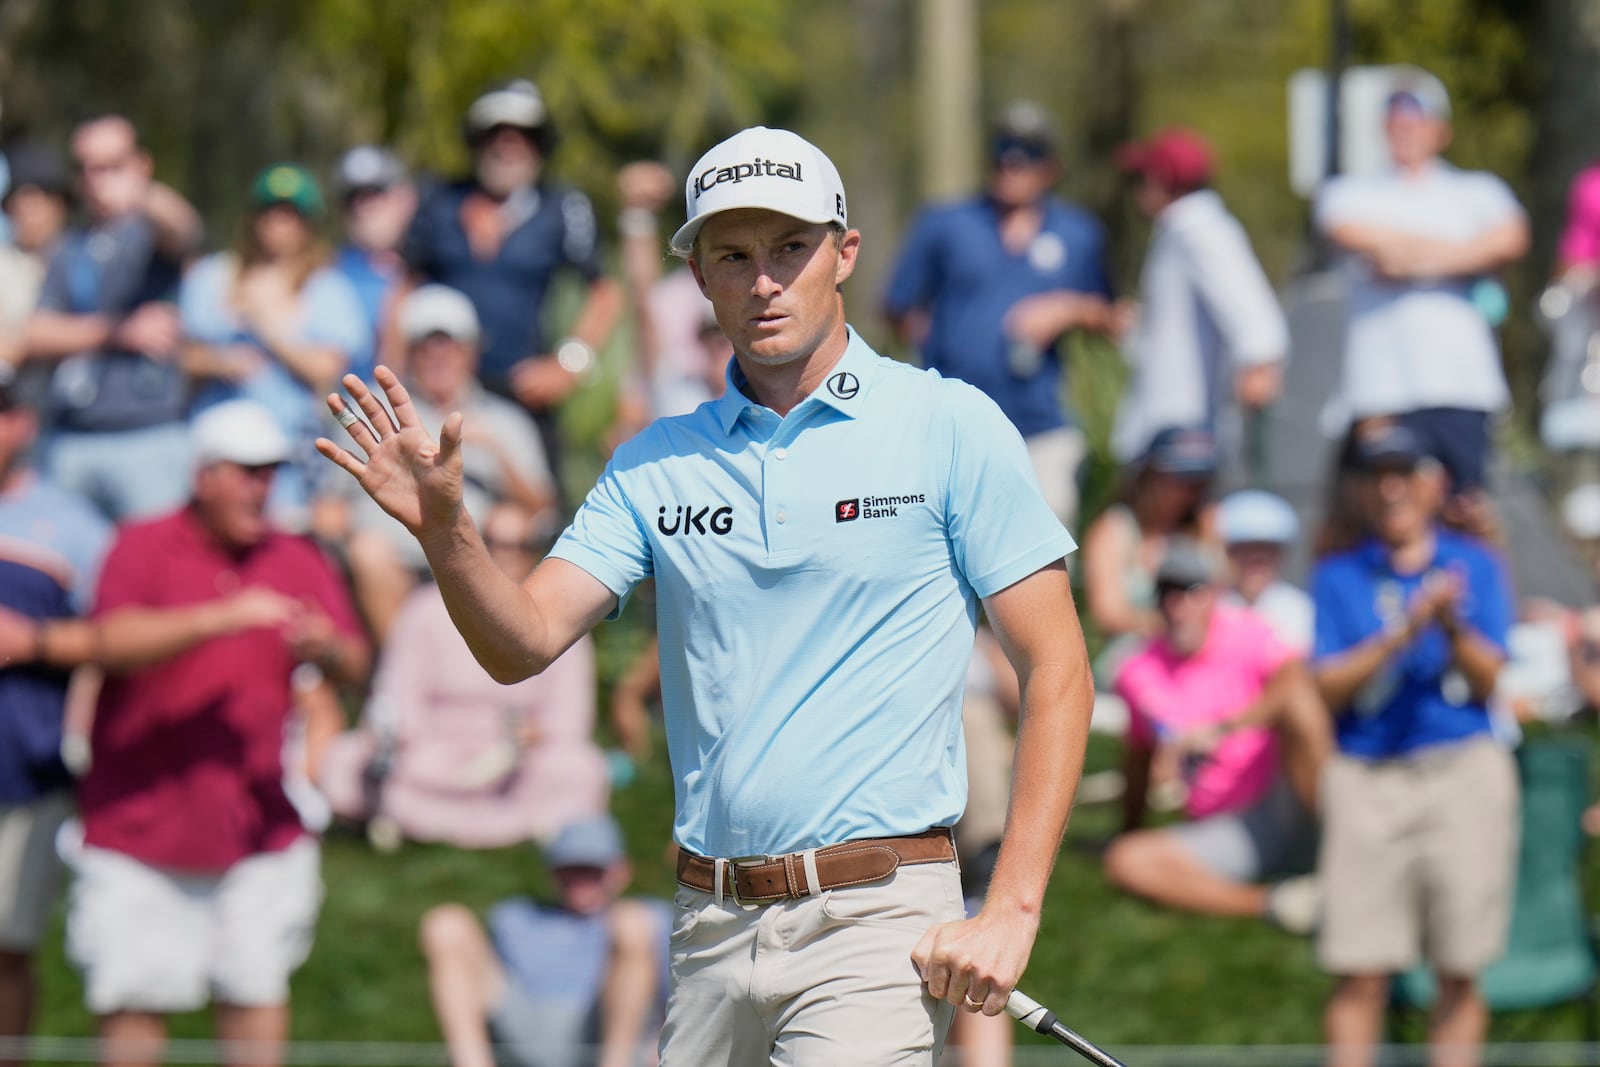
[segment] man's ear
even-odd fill
[[[838,256],[835,281],[836,286],[840,286],[852,275],[857,263],[862,234],[857,230],[852,229],[847,231],[838,243]]]

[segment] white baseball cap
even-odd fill
[[[480,134],[499,124],[529,130],[539,129],[546,124],[548,113],[540,92],[534,83],[525,79],[518,79],[490,89],[478,97],[470,106],[466,116],[466,127],[472,135]]]
[[[1292,544],[1298,535],[1299,521],[1291,505],[1279,496],[1263,490],[1242,490],[1231,494],[1223,499],[1218,510],[1218,527],[1222,539],[1226,544],[1257,543]]]
[[[839,173],[827,156],[813,145],[790,131],[754,126],[732,136],[705,153],[688,175],[685,188],[688,221],[671,238],[672,250],[686,256],[706,218],[724,211],[743,208],[767,209],[810,223],[848,225],[845,193]]]
[[[204,467],[220,462],[230,462],[249,467],[276,465],[287,461],[292,453],[292,444],[271,413],[263,406],[251,400],[235,399],[216,404],[195,416],[190,426],[191,440],[197,466]]]
[[[418,288],[405,299],[399,313],[399,323],[402,335],[410,344],[436,333],[442,333],[456,340],[474,344],[480,339],[481,327],[473,305],[466,295],[455,289],[439,284],[428,284]]]

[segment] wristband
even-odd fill
[[[595,364],[595,351],[588,343],[576,337],[568,337],[560,343],[555,352],[556,361],[561,368],[577,377],[584,377]]]
[[[655,213],[644,207],[635,206],[625,208],[619,213],[617,223],[619,233],[624,237],[639,238],[654,237],[658,231],[658,223]]]
[[[44,621],[36,621],[31,628],[33,645],[29,662],[36,664],[44,664],[46,660],[46,640],[45,633],[46,625]]]

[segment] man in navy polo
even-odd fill
[[[1334,716],[1338,751],[1323,769],[1321,871],[1325,904],[1318,946],[1319,961],[1337,980],[1325,1014],[1326,1038],[1340,1067],[1373,1064],[1392,975],[1425,961],[1435,970],[1440,994],[1430,1019],[1430,1041],[1446,1063],[1476,1063],[1488,1020],[1476,977],[1503,952],[1510,917],[1518,834],[1518,784],[1512,759],[1492,735],[1487,701],[1503,664],[1513,608],[1502,564],[1486,547],[1437,525],[1445,474],[1407,427],[1381,424],[1356,443],[1360,503],[1370,536],[1353,550],[1327,558],[1314,573],[1315,626],[1314,673]]]
[[[924,365],[973,384],[994,399],[1023,436],[1048,504],[1065,524],[1073,523],[1078,506],[1077,470],[1085,451],[1085,440],[1063,407],[1061,338],[1074,329],[1107,330],[1111,324],[1111,287],[1104,266],[1106,238],[1102,225],[1085,211],[1050,195],[1062,172],[1048,118],[1037,105],[1020,101],[1007,108],[994,129],[988,187],[977,197],[926,208],[915,220],[884,298],[885,311],[903,340],[920,348]]]
[[[1076,546],[1040,496],[1022,441],[995,404],[971,386],[877,356],[846,323],[841,287],[853,272],[862,236],[848,227],[844,187],[827,156],[791,132],[756,127],[715,146],[688,175],[688,222],[673,236],[736,351],[725,396],[686,415],[659,420],[623,445],[548,558],[520,586],[496,569],[460,500],[462,417],[448,416],[435,443],[392,371],[376,372],[391,408],[351,376],[344,380],[361,413],[335,395],[328,402],[364,460],[324,439],[317,445],[420,539],[454,621],[489,674],[506,683],[539,671],[601,619],[615,616],[638,581],[655,578],[664,711],[676,787],[675,838],[680,846],[670,997],[661,1048],[665,1067],[774,1063],[890,1063],[933,1067],[955,1006],[998,1016],[1029,958],[1049,875],[1081,770],[1093,689],[1063,559]],[[1008,822],[982,911],[966,920],[950,830],[967,800],[960,701],[980,605],[1019,677],[1022,708]]]
[[[534,416],[558,482],[561,470],[554,412],[585,377],[621,311],[619,287],[602,276],[594,211],[585,194],[546,180],[543,169],[556,142],[556,132],[540,92],[531,82],[519,80],[488,90],[470,106],[463,125],[474,163],[471,177],[433,190],[421,203],[404,244],[407,261],[420,282],[437,282],[468,295],[484,328],[480,379],[489,390],[521,402]],[[564,340],[552,339],[545,318],[545,303],[553,280],[564,270],[575,272],[587,286],[585,301]]]

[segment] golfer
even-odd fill
[[[675,839],[681,844],[664,1065],[934,1065],[955,1005],[996,1015],[1026,966],[1080,769],[1093,697],[1063,558],[1076,546],[1043,501],[1021,439],[996,406],[974,388],[877,356],[845,322],[841,287],[854,271],[862,237],[848,228],[844,188],[829,159],[789,131],[751,128],[711,149],[687,178],[687,222],[673,237],[735,349],[725,395],[687,415],[658,421],[620,448],[550,555],[519,587],[496,567],[461,504],[462,416],[451,413],[434,442],[392,371],[376,371],[390,408],[352,376],[344,380],[365,421],[335,395],[328,399],[360,455],[321,439],[317,445],[421,541],[454,621],[489,674],[508,684],[541,670],[599,621],[616,616],[636,583],[656,579],[663,699],[676,791]],[[985,906],[967,920],[949,830],[966,803],[960,700],[980,604],[1021,679],[1022,710],[1008,823]]]

